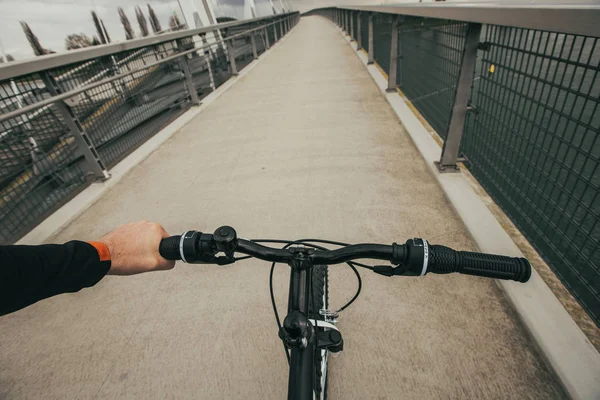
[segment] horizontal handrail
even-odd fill
[[[247,25],[275,19],[280,20],[284,17],[289,17],[298,13],[296,12],[245,20],[222,23],[201,28],[189,29],[136,39],[130,40],[124,42],[93,46],[88,48],[73,50],[63,53],[36,57],[28,60],[6,63],[0,67],[0,81],[59,67],[121,52],[134,49],[156,45],[166,42],[233,27]]]
[[[121,79],[125,77],[159,65],[165,63],[173,61],[179,58],[195,52],[201,51],[212,46],[238,38],[247,36],[249,33],[262,30],[269,26],[277,24],[279,20],[250,29],[249,29],[231,36],[218,40],[212,43],[177,53],[173,55],[152,63],[127,71],[123,73],[88,84],[69,91],[23,107],[0,115],[0,123],[7,120],[14,118],[37,109],[77,95],[81,93],[109,83]],[[284,20],[290,18],[291,16],[279,19]]]
[[[304,14],[334,9],[373,12],[396,15],[403,15],[461,21],[495,25],[515,27],[595,37],[600,37],[600,4],[596,1],[585,2],[530,4],[474,3],[427,3],[369,6],[326,7],[312,10]]]

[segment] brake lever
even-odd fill
[[[209,264],[222,266],[234,263],[236,260],[235,258],[231,258],[226,256],[222,256],[216,257],[217,256],[214,256],[210,257],[204,257],[198,258],[193,261],[189,262],[191,264]]]
[[[220,257],[215,257],[215,260],[212,262],[220,266],[229,265],[229,264],[233,264],[236,260],[235,258],[231,258],[226,256],[218,256]]]
[[[390,266],[388,265],[378,265],[373,267],[373,272],[387,277],[404,275],[409,271],[407,267],[403,265]]]

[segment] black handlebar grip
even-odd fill
[[[439,245],[431,245],[427,270],[433,273],[446,273],[457,272],[471,275],[522,282],[527,282],[531,275],[531,265],[527,259],[472,252],[460,251],[456,251],[447,247]]]
[[[181,235],[177,235],[166,238],[162,239],[159,246],[159,252],[162,257],[167,260],[181,260],[180,250],[179,247]]]

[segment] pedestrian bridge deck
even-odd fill
[[[475,247],[405,130],[349,46],[331,23],[319,17],[303,18],[297,27],[245,76],[170,139],[53,240],[96,239],[119,223],[144,219],[160,222],[173,235],[188,229],[211,231],[223,224],[233,225],[242,237],[294,238],[315,237],[351,242],[401,242],[416,235],[463,250]],[[0,324],[0,398],[88,399],[139,398],[147,399],[184,398],[285,398],[288,369],[277,334],[268,294],[268,264],[250,260],[228,267],[177,265],[174,271],[133,277],[106,277],[94,288],[54,298],[3,318]],[[345,351],[331,360],[329,383],[331,399],[532,398],[563,398],[562,391],[525,334],[510,307],[492,281],[466,276],[434,276],[391,279],[363,272],[363,295],[341,316],[339,326],[346,341]],[[330,273],[331,303],[335,308],[351,297],[357,285],[353,272],[343,266],[334,266]],[[275,290],[280,308],[285,308],[288,271],[283,265],[275,270]]]

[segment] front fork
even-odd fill
[[[290,264],[291,269],[288,304],[288,314],[285,318],[279,335],[285,345],[291,352],[288,387],[288,400],[304,400],[313,399],[313,392],[315,375],[315,355],[317,350],[326,349],[333,351],[340,351],[344,345],[341,335],[337,330],[317,332],[309,319],[309,307],[310,297],[312,293],[311,280],[312,265],[308,257],[308,252],[299,251]],[[315,314],[320,311],[316,310]]]

